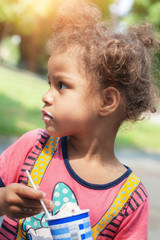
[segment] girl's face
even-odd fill
[[[48,64],[48,78],[50,87],[48,91],[43,95],[42,99],[44,103],[44,106],[42,110],[43,117],[46,127],[47,132],[53,137],[60,136],[78,136],[82,135],[84,136],[92,133],[95,128],[99,117],[98,112],[98,108],[100,101],[98,91],[94,90],[93,83],[91,86],[90,80],[88,80],[85,74],[80,73],[80,68],[78,62],[75,57],[70,57],[65,54],[61,54],[55,53],[50,58]]]

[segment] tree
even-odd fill
[[[44,45],[44,42],[48,37],[50,33],[50,28],[46,28],[46,26],[51,26],[51,19],[54,8],[55,0],[46,0],[48,1],[40,0],[36,1],[28,0],[0,0],[0,42],[6,37],[10,35],[17,34],[21,37],[22,41],[21,42],[21,47],[22,53],[21,57],[22,61],[27,67],[29,70],[36,71],[38,68],[37,60],[42,53],[42,45]]]
[[[142,22],[146,21],[152,23],[156,28],[159,33],[160,31],[160,1],[158,0],[135,0],[132,8],[131,13],[128,17],[127,20],[132,23],[133,22]]]
[[[21,52],[21,66],[26,68],[32,71],[40,71],[44,68],[43,65],[45,65],[47,57],[45,53],[45,44],[47,40],[52,34],[52,20],[54,16],[55,12],[55,6],[58,0],[15,0],[0,0],[0,41],[7,36],[17,34],[21,37],[21,46],[20,44]],[[102,9],[103,15],[109,15],[109,5],[115,0],[92,0]]]

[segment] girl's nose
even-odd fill
[[[51,92],[49,89],[42,97],[42,101],[46,104],[52,104],[53,102],[53,95],[52,97]]]

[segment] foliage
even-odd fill
[[[129,15],[128,16],[123,18],[122,20],[128,24],[138,24],[142,23],[147,22],[152,24],[156,32],[157,38],[160,39],[160,1],[158,0],[135,0],[132,8]],[[158,50],[155,55],[153,59],[153,64],[152,68],[154,76],[157,82],[157,84],[160,88],[159,68],[160,70],[160,50]]]
[[[143,22],[146,21],[152,23],[156,28],[158,33],[159,31],[160,33],[160,1],[158,0],[135,0],[131,11],[130,15],[126,18],[129,23]]]
[[[30,0],[4,0],[6,1],[0,0],[0,22],[3,23],[10,23],[13,27],[16,30],[23,35],[28,34],[26,35],[33,33],[34,30],[38,27],[39,19],[43,19],[47,18],[47,17],[50,12],[52,8],[51,6],[55,3],[55,0],[47,0],[49,1],[37,0],[34,1]]]
[[[7,37],[1,42],[0,49],[0,56],[3,60],[3,62],[9,65],[16,66],[17,66],[18,63],[20,58],[19,45],[14,43],[14,39],[15,35],[14,37]]]
[[[38,25],[43,19],[44,23],[49,19],[54,17],[55,11],[55,7],[58,1],[59,0],[46,0],[48,1],[40,0],[33,0],[35,1],[29,0],[0,0],[0,22],[6,24],[6,23],[10,23],[15,30],[16,30],[22,35],[27,35],[34,34],[35,29],[40,28],[42,32],[43,30],[42,25]],[[93,0],[101,9],[104,15],[109,15],[109,5],[114,1],[112,0],[108,0],[104,2],[103,0]],[[49,29],[49,24],[48,27]]]
[[[54,5],[57,0],[46,0],[48,1],[40,0],[33,0],[35,1],[29,0],[0,0],[0,38],[1,40],[9,36],[17,34],[21,37],[21,47],[20,45],[21,53],[21,62],[23,63],[23,67],[27,68],[31,70],[35,71],[42,68],[38,66],[38,63],[42,65],[42,61],[38,62],[37,59],[47,57],[44,53],[45,48],[45,44],[50,34],[51,30],[51,19],[53,16]]]
[[[59,0],[24,0],[0,0],[0,39],[13,35],[17,34],[21,36],[21,47],[20,45],[21,53],[21,64],[22,62],[24,67],[32,71],[44,72],[46,69],[47,54],[45,52],[45,46],[47,39],[51,37],[52,31],[52,23],[55,12],[55,7]],[[92,0],[101,8],[104,15],[109,15],[109,5],[115,0],[105,0],[107,1],[99,0]]]

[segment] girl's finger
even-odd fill
[[[35,200],[23,198],[24,199],[19,199],[19,201],[17,205],[20,207],[32,208],[36,208],[34,209],[38,208],[38,209],[42,208],[42,206],[39,200]],[[53,210],[54,206],[52,201],[48,199],[45,199],[44,202],[48,210],[51,211]]]
[[[42,208],[31,208],[23,207],[15,206],[11,206],[6,213],[8,216],[15,219],[16,218],[24,218],[32,216],[37,214],[41,212],[43,212]]]
[[[33,188],[23,185],[19,184],[15,184],[15,190],[16,192],[20,197],[34,199],[44,199],[46,197],[46,193],[42,191],[33,189]]]
[[[30,214],[28,215],[32,214],[31,215],[33,214],[34,215],[43,211],[40,207],[40,209],[36,208],[30,208],[24,207],[21,209],[21,213],[28,214],[26,215]]]

